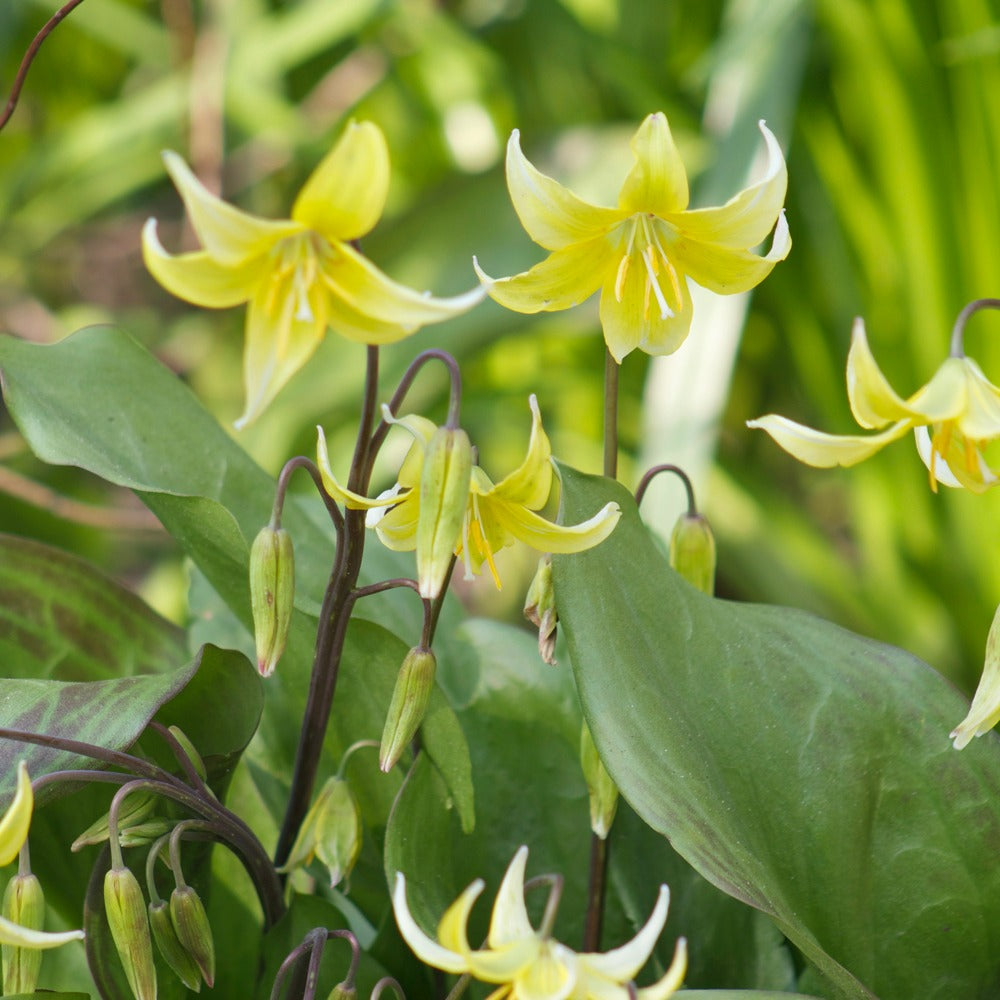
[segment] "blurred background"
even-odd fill
[[[622,366],[622,477],[631,487],[652,461],[677,461],[690,469],[720,545],[718,592],[725,597],[799,606],[916,653],[971,692],[1000,588],[1000,490],[980,498],[945,489],[935,495],[909,438],[849,471],[802,467],[744,421],[772,411],[832,432],[854,433],[843,381],[852,318],[865,316],[872,351],[900,395],[914,393],[945,358],[952,321],[967,300],[1000,294],[1000,20],[995,0],[319,0],[85,0],[42,45],[11,121],[0,134],[0,331],[50,343],[94,322],[122,326],[180,375],[228,428],[241,410],[242,309],[202,312],[165,294],[142,269],[138,237],[145,218],[156,215],[168,249],[194,246],[159,155],[167,147],[186,156],[204,182],[248,210],[279,218],[348,117],[372,119],[386,132],[394,164],[389,206],[363,250],[397,280],[445,295],[473,287],[472,254],[494,276],[522,271],[544,255],[522,232],[506,193],[501,158],[512,127],[534,163],[592,199],[612,204],[629,163],[628,139],[646,113],[666,111],[691,175],[694,205],[720,204],[745,184],[763,144],[755,123],[764,117],[787,151],[792,253],[751,297],[697,300],[696,326],[681,353],[662,360],[633,353]],[[588,471],[600,471],[603,351],[595,300],[572,311],[528,318],[489,303],[384,351],[383,399],[417,349],[442,345],[462,361],[466,391],[462,415],[486,469],[498,479],[520,462],[530,424],[527,395],[536,392],[557,457]],[[0,409],[0,530],[47,540],[100,563],[177,621],[185,617],[186,574],[180,555],[137,501],[75,470],[45,467],[28,452],[9,418]],[[292,454],[313,452],[319,422],[346,470],[363,370],[364,349],[330,334],[316,358],[238,440],[272,473]],[[5,98],[25,49],[55,8],[52,0],[0,0],[0,97]],[[514,619],[535,561],[529,553],[507,554],[503,594],[473,588],[465,596],[478,610]],[[1000,382],[1000,314],[981,313],[967,329],[967,350]],[[648,493],[643,514],[665,533],[683,500],[678,482],[662,480]],[[409,399],[412,410],[443,416],[445,379],[430,369]]]

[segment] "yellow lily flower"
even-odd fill
[[[174,256],[165,251],[157,236],[155,219],[148,220],[143,231],[143,256],[148,270],[172,294],[203,307],[224,308],[248,302],[244,364],[246,407],[236,426],[243,427],[256,417],[311,356],[329,326],[348,339],[372,345],[396,342],[424,325],[453,317],[480,301],[484,294],[479,288],[453,298],[432,298],[394,282],[350,245],[373,228],[384,208],[389,182],[389,159],[385,138],[376,124],[352,122],[300,191],[288,220],[271,221],[240,211],[208,192],[176,153],[164,153],[165,166],[179,192],[204,250]]]
[[[526,457],[520,466],[496,485],[479,466],[473,466],[461,532],[454,542],[453,551],[464,560],[467,580],[478,574],[486,563],[499,590],[501,586],[494,559],[495,553],[519,540],[543,552],[567,553],[583,551],[600,543],[612,532],[621,514],[618,505],[611,501],[591,518],[571,527],[552,523],[535,512],[546,505],[552,485],[551,447],[542,425],[536,398],[533,394],[529,399],[533,417],[532,430]],[[317,460],[325,487],[333,497],[350,508],[369,510],[367,525],[374,528],[385,546],[396,551],[411,551],[417,547],[421,496],[421,475],[428,444],[437,429],[431,421],[416,415],[393,421],[403,425],[415,439],[401,467],[396,485],[373,500],[344,489],[332,473],[323,430],[318,428]],[[420,580],[421,592],[427,591],[428,581]]]
[[[950,734],[955,750],[961,750],[975,737],[981,736],[992,729],[1000,720],[1000,607],[997,608],[987,639],[984,669],[967,716]]]
[[[18,784],[14,799],[0,820],[0,866],[7,865],[17,857],[28,835],[33,808],[33,790],[25,761],[20,761],[18,769]],[[20,948],[43,949],[55,947],[84,937],[83,932],[78,930],[58,933],[48,933],[22,926],[0,915],[0,944]]]
[[[437,931],[437,940],[432,939],[419,927],[408,909],[404,874],[397,872],[393,895],[394,915],[403,938],[418,957],[427,964],[455,974],[468,973],[480,981],[501,985],[488,1000],[630,1000],[666,1000],[681,986],[686,970],[686,945],[684,939],[678,940],[673,960],[665,976],[652,986],[636,989],[631,981],[647,960],[666,921],[669,899],[668,886],[661,886],[655,907],[648,921],[629,943],[606,953],[577,953],[551,938],[546,930],[535,930],[528,917],[524,897],[524,879],[528,850],[521,846],[508,868],[495,901],[486,947],[475,951],[468,945],[467,922],[473,905],[485,886],[481,880],[474,881],[445,912]]]
[[[522,154],[516,129],[508,142],[506,168],[508,186],[513,205],[529,237],[552,254],[526,272],[494,281],[475,265],[492,298],[511,310],[526,313],[567,309],[601,289],[600,317],[608,349],[619,363],[636,347],[654,356],[674,353],[687,336],[692,318],[692,303],[685,278],[721,295],[745,291],[759,284],[790,251],[791,242],[782,207],[787,185],[786,165],[774,135],[760,122],[769,157],[764,177],[719,207],[688,210],[688,180],[665,116],[656,112],[645,119],[630,143],[636,161],[620,191],[616,209],[590,204],[535,168]],[[772,248],[764,257],[750,252],[774,229]]]
[[[887,444],[914,430],[919,454],[930,472],[930,488],[936,492],[938,483],[982,493],[997,482],[997,472],[988,465],[982,453],[983,447],[1000,435],[1000,388],[992,384],[974,361],[953,351],[926,385],[905,401],[894,392],[875,362],[868,345],[863,321],[859,317],[854,324],[847,366],[847,390],[852,413],[862,428],[887,428],[871,436],[829,435],[772,414],[748,422],[747,427],[764,429],[779,445],[802,462],[818,467],[851,466],[869,457]]]

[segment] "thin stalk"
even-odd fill
[[[976,312],[983,309],[1000,309],[1000,299],[992,298],[983,298],[972,301],[961,310],[954,324],[951,337],[950,350],[950,357],[964,357],[964,329],[970,317]]]
[[[618,421],[619,365],[606,347],[605,360],[604,401],[604,462],[603,475],[612,479],[617,477],[618,440]]]
[[[637,487],[635,493],[636,506],[640,505],[651,482],[658,475],[665,472],[676,474],[684,482],[688,504],[688,515],[694,517],[698,513],[695,501],[693,486],[690,479],[684,470],[676,465],[667,463],[653,466],[644,474]]]

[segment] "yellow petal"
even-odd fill
[[[401,503],[398,495],[388,496],[372,499],[358,494],[341,485],[332,471],[329,459],[328,450],[323,429],[317,425],[318,438],[317,443],[317,462],[325,490],[338,502],[351,509],[358,509],[369,510]]]
[[[13,800],[0,821],[0,867],[9,864],[18,854],[28,834],[33,808],[33,793],[26,763],[22,761],[18,764],[17,789]]]
[[[770,251],[762,257],[746,249],[734,248],[708,242],[701,242],[687,236],[683,231],[664,248],[679,272],[689,275],[696,283],[709,290],[721,294],[730,294],[747,291],[763,281],[777,263],[787,257],[791,247],[791,239],[783,210],[779,215]]]
[[[372,122],[351,122],[332,149],[315,169],[298,195],[292,211],[293,220],[331,239],[346,241],[361,237],[372,229],[383,212],[389,185],[390,170],[388,149],[382,131]]]
[[[964,488],[976,494],[983,494],[999,482],[997,474],[988,466],[976,443],[967,439],[956,428],[946,437],[947,445],[943,453],[933,444],[927,426],[915,427],[916,446],[924,465],[930,469],[933,451],[933,470],[935,482],[951,487]]]
[[[551,490],[552,468],[550,463],[551,449],[549,440],[542,426],[536,397],[533,393],[528,400],[532,413],[532,430],[525,459],[520,466],[489,491],[495,496],[506,501],[523,505],[532,510],[537,510],[544,506]]]
[[[962,358],[961,363],[965,375],[966,397],[966,407],[958,421],[959,428],[965,436],[974,440],[985,441],[1000,436],[1000,389],[987,379],[976,362],[968,358]]]
[[[533,241],[549,250],[562,249],[572,244],[588,241],[608,231],[624,219],[625,213],[618,210],[590,204],[556,181],[536,169],[523,154],[520,147],[518,130],[513,130],[507,146],[506,163],[507,183],[513,205],[524,228]]]
[[[759,125],[765,140],[768,158],[763,178],[740,192],[722,206],[688,211],[669,220],[690,239],[725,247],[749,249],[761,243],[774,227],[783,205],[787,186],[787,171],[783,155],[777,141],[762,120]]]
[[[649,958],[666,921],[670,895],[667,885],[661,885],[656,903],[650,916],[646,923],[629,943],[602,954],[588,953],[582,957],[588,967],[613,980],[623,982],[633,979]]]
[[[609,272],[613,275],[621,254],[616,248],[621,240],[610,237],[601,237],[596,239],[555,251],[526,272],[500,279],[492,279],[479,268],[478,262],[474,259],[474,265],[481,281],[486,283],[489,296],[506,308],[523,313],[533,313],[566,309],[583,302],[600,287]]]
[[[480,497],[479,502],[484,526],[491,523],[499,526],[504,532],[542,552],[569,553],[584,551],[597,545],[610,535],[620,518],[620,509],[615,502],[608,503],[594,516],[579,524],[567,526],[553,523],[522,506],[493,500],[489,497]]]
[[[980,682],[975,693],[969,712],[964,720],[950,734],[955,749],[962,750],[974,736],[980,736],[992,729],[1000,719],[1000,607],[997,608],[987,639],[984,667]]]
[[[638,1000],[667,1000],[679,989],[683,982],[687,966],[686,939],[680,938],[677,942],[673,959],[670,967],[664,976],[656,983],[651,986],[639,989],[637,993]]]
[[[419,487],[426,446],[437,430],[437,426],[430,420],[418,415],[410,415],[392,422],[400,424],[413,435],[414,440],[400,468],[397,479],[401,486],[414,489]],[[387,413],[387,406],[382,412]]]
[[[853,323],[851,345],[847,362],[847,391],[852,413],[861,426],[869,429],[882,427],[887,423],[913,416],[913,411],[893,390],[875,361],[868,344],[864,322],[859,316]]]
[[[175,255],[170,254],[164,249],[157,236],[155,219],[148,219],[142,234],[142,248],[145,265],[155,279],[174,296],[203,307],[222,308],[238,305],[251,299],[267,271],[267,256],[259,256],[239,265],[225,266],[218,263],[204,251]]]
[[[392,900],[394,913],[400,933],[413,952],[425,963],[448,972],[463,973],[468,967],[465,958],[461,955],[444,947],[424,933],[410,913],[406,897],[405,878],[401,872],[397,872]]]
[[[665,115],[661,111],[647,116],[630,143],[636,162],[625,181],[618,197],[618,207],[628,213],[651,213],[661,217],[684,210],[688,206],[689,194],[686,172],[676,147]]]
[[[467,925],[472,908],[484,888],[483,880],[474,880],[448,908],[441,919],[437,931],[437,937],[442,946],[465,957],[471,950],[467,935]]]
[[[868,436],[830,435],[796,423],[780,416],[772,414],[747,422],[747,427],[763,429],[783,448],[799,460],[816,467],[851,466],[869,457],[887,444],[903,436],[913,425],[908,421],[900,421],[879,434]]]
[[[528,938],[535,938],[535,932],[528,917],[524,899],[524,882],[528,850],[527,846],[521,846],[515,854],[506,871],[494,904],[488,936],[488,942],[491,948],[498,948],[506,944]]]
[[[346,339],[363,344],[382,345],[398,342],[413,333],[416,329],[415,325],[386,322],[377,319],[360,312],[333,292],[328,293],[327,314],[329,326]]]
[[[667,309],[661,307],[644,264],[635,261],[641,255],[633,253],[623,281],[619,281],[615,274],[610,275],[603,288],[600,303],[600,317],[606,343],[611,355],[620,363],[627,354],[638,348],[651,355],[665,355],[675,352],[686,338],[690,329],[693,313],[689,290],[683,275],[678,276],[677,290],[680,294],[679,302],[672,285],[661,271],[655,278]]]
[[[0,945],[37,949],[49,949],[84,938],[84,932],[80,930],[54,933],[34,930],[23,927],[0,916]]]
[[[180,156],[167,150],[163,155],[165,166],[183,200],[195,231],[207,253],[220,264],[229,266],[242,264],[266,252],[281,239],[302,231],[302,225],[291,220],[271,221],[243,212],[211,194],[194,175]]]
[[[416,537],[420,511],[419,492],[411,491],[390,510],[377,520],[375,529],[382,543],[388,548],[394,551],[413,551],[416,547]]]
[[[579,964],[578,957],[569,949],[552,941],[542,948],[539,955],[517,976],[514,994],[519,1000],[564,1000],[569,997],[581,995],[576,992]]]

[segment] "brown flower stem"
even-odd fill
[[[688,503],[688,515],[694,517],[698,514],[692,483],[686,472],[677,465],[667,463],[653,466],[644,474],[637,487],[635,493],[636,506],[640,505],[651,482],[658,475],[665,472],[669,472],[678,476],[684,482]]]
[[[603,473],[606,477],[614,479],[617,475],[618,439],[618,408],[619,366],[610,351],[606,349],[605,358],[604,403],[604,466]]]
[[[970,317],[976,312],[983,309],[1000,309],[1000,299],[992,298],[983,298],[972,301],[961,310],[954,324],[951,337],[950,350],[950,357],[964,357],[964,328]]]

